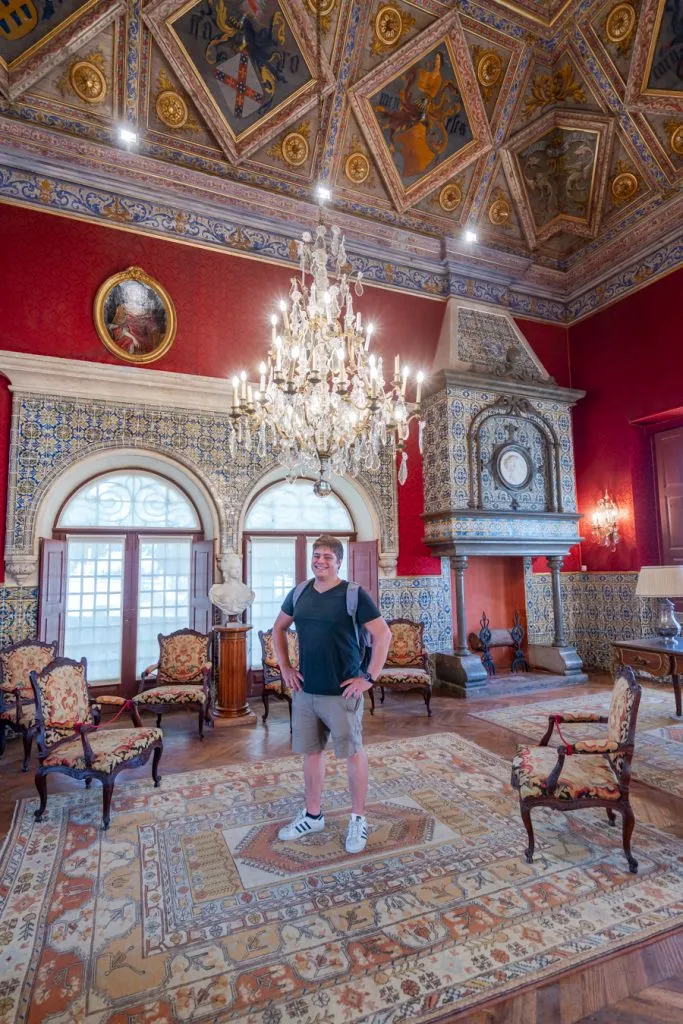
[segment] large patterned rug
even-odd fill
[[[638,781],[663,790],[683,799],[683,719],[676,719],[672,687],[655,687],[643,685],[637,723],[636,739],[632,770],[633,775]],[[473,716],[496,724],[538,743],[547,729],[549,714],[582,710],[608,714],[611,694],[608,689],[603,692],[550,700],[473,713]],[[561,726],[563,734],[568,741],[602,735],[606,726],[598,724],[575,725],[566,724]],[[550,743],[556,745],[561,742],[555,731]]]
[[[33,822],[34,801],[21,802],[3,852],[0,881],[0,1022],[40,1024],[227,1024],[389,1024],[438,1021],[451,1014],[683,924],[683,843],[639,825],[633,838],[641,874],[629,875],[620,847],[620,835],[600,812],[537,813],[537,862],[526,866],[522,854],[525,841],[506,761],[450,733],[370,746],[372,788],[368,815],[372,830],[365,854],[349,857],[342,848],[348,811],[344,764],[329,759],[326,798],[327,831],[287,844],[276,840],[277,827],[300,807],[301,759],[294,758],[167,776],[158,791],[147,781],[118,785],[110,832],[100,832],[100,793],[82,790],[49,799],[47,819]]]

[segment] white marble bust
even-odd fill
[[[223,583],[215,584],[210,588],[209,595],[210,601],[229,617],[236,617],[241,615],[244,611],[254,600],[256,594],[241,580],[241,560],[237,554],[229,552],[223,555],[220,560],[220,566],[223,576]]]

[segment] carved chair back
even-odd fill
[[[258,632],[262,653],[262,660],[264,675],[264,685],[276,680],[280,680],[280,671],[273,641],[273,629]],[[299,664],[298,638],[295,630],[289,629],[287,633],[287,640],[289,659],[292,666],[298,670]]]
[[[57,643],[47,643],[34,639],[27,639],[4,647],[0,651],[0,687],[4,695],[13,694],[18,687],[20,691],[20,701],[33,701],[33,692],[28,675],[32,671],[39,672],[57,656]]]
[[[630,766],[633,754],[637,718],[642,689],[631,670],[622,668],[618,672],[613,689],[608,718],[608,741],[617,744],[619,751],[616,755],[608,754],[614,770],[622,784],[627,786],[630,778]]]
[[[38,745],[40,753],[58,741],[77,734],[77,727],[83,723],[96,724],[90,705],[87,683],[87,663],[85,657],[78,661],[61,657],[53,660],[39,673],[31,671],[30,678],[36,704],[36,716],[38,724]]]
[[[155,685],[174,684],[202,684],[204,666],[211,661],[212,634],[204,634],[186,627],[168,635],[158,634],[160,650],[157,675]]]
[[[415,667],[424,668],[424,624],[401,618],[387,621],[391,631],[392,637],[386,661],[386,667],[402,668]]]

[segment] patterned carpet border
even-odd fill
[[[634,779],[683,799],[683,720],[675,718],[673,694],[670,687],[643,686],[638,718],[635,748],[632,770]],[[493,709],[489,711],[469,712],[475,717],[521,735],[537,744],[547,729],[549,714],[583,710],[604,714],[608,714],[611,692],[607,690],[601,692]],[[577,725],[568,723],[562,726],[563,734],[569,742],[604,734],[605,726],[598,724]],[[556,745],[560,742],[555,733],[551,743]]]
[[[100,832],[100,791],[51,795],[45,821],[33,822],[34,800],[20,802],[0,859],[0,1024],[314,1024],[401,1024],[434,1022],[673,930],[683,924],[683,843],[666,834],[637,825],[633,843],[641,874],[628,875],[617,831],[598,812],[537,813],[537,861],[524,864],[525,837],[505,760],[454,734],[370,745],[369,846],[361,856],[348,856],[342,846],[349,807],[344,764],[329,758],[325,803],[327,830],[290,845],[276,840],[277,827],[301,805],[302,759],[293,757],[167,776],[156,791],[150,781],[118,783],[109,833]]]

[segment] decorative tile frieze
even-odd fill
[[[431,652],[451,650],[453,645],[453,632],[450,578],[450,561],[446,558],[441,559],[442,571],[440,576],[413,576],[379,580],[380,609],[385,619],[406,618],[422,622],[425,627],[424,639],[426,648]]]
[[[636,639],[652,635],[656,606],[656,601],[637,597],[635,593],[638,572],[610,573],[561,573],[561,586],[567,642],[576,648],[586,668],[609,671],[611,667],[611,641]],[[528,637],[530,643],[553,643],[553,612],[550,573],[533,573],[530,560],[525,560],[525,582]]]
[[[38,624],[38,587],[13,587],[0,585],[0,647],[31,637],[37,636]]]
[[[258,458],[254,446],[237,443],[229,415],[220,412],[202,413],[197,410],[149,405],[15,392],[11,442],[6,557],[9,564],[23,556],[32,556],[37,548],[35,525],[38,506],[53,483],[69,467],[96,450],[134,448],[166,456],[186,467],[202,481],[212,498],[219,517],[221,546],[238,551],[240,515],[256,482],[279,464],[271,448],[265,459]],[[382,453],[380,470],[359,474],[359,482],[372,506],[380,528],[380,551],[394,552],[398,549],[395,465],[389,450]]]

